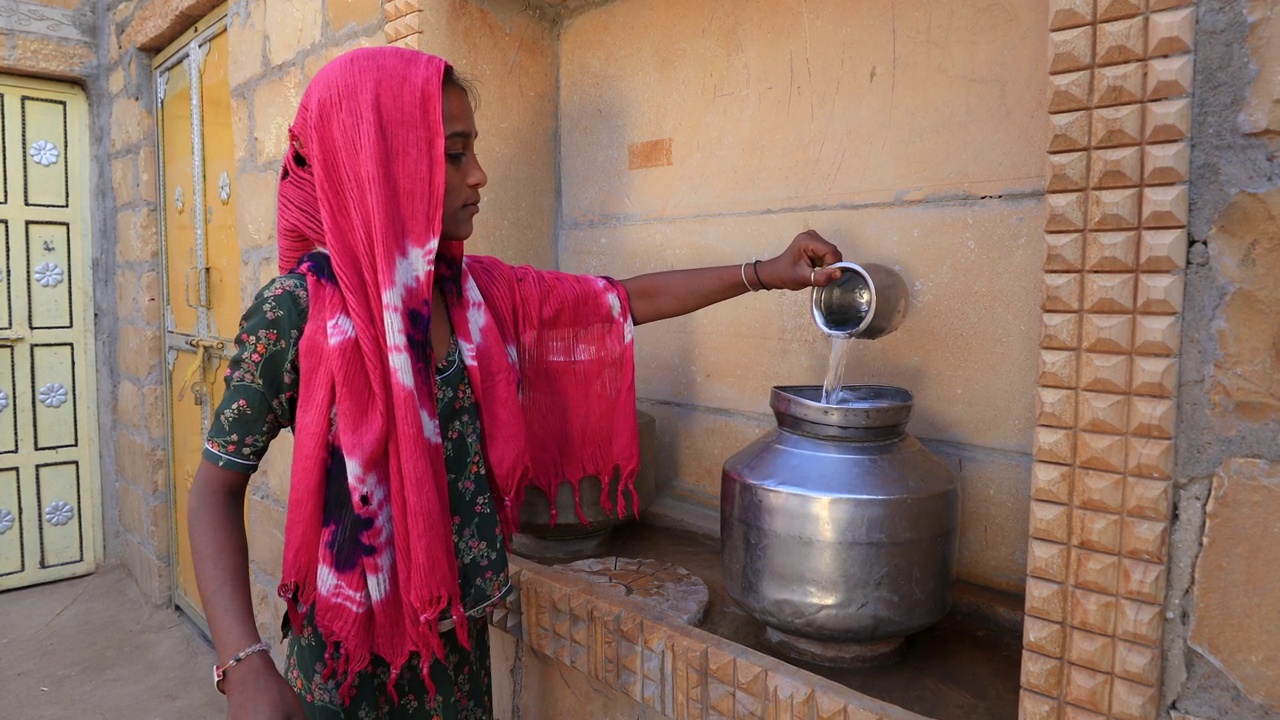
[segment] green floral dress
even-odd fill
[[[331,720],[342,718],[396,720],[422,719],[477,720],[491,718],[491,672],[485,612],[509,590],[508,563],[482,451],[478,407],[455,341],[446,356],[436,367],[438,411],[443,438],[455,543],[462,595],[468,614],[477,619],[469,624],[471,651],[465,649],[452,630],[443,635],[447,654],[427,669],[437,694],[431,700],[419,658],[415,655],[397,678],[394,701],[387,689],[390,666],[379,658],[356,678],[353,700],[344,708],[338,697],[341,678],[324,678],[326,645],[309,612],[300,627],[289,629],[286,678],[301,698],[309,718]],[[252,475],[278,432],[293,425],[299,385],[298,347],[307,318],[307,277],[297,273],[278,277],[263,288],[243,318],[235,353],[226,377],[227,390],[215,414],[204,452],[205,459],[226,468]],[[327,263],[327,257],[310,257],[310,261]]]

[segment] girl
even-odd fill
[[[309,85],[292,128],[278,192],[278,238],[281,276],[266,285],[244,316],[237,349],[191,493],[190,536],[199,589],[218,656],[218,687],[228,695],[228,718],[417,718],[478,719],[492,717],[486,610],[508,591],[504,537],[513,532],[524,488],[533,483],[554,496],[558,481],[619,473],[626,492],[638,462],[631,327],[681,315],[752,290],[803,288],[832,281],[840,252],[812,231],[799,235],[783,254],[766,262],[652,274],[621,281],[520,268],[463,253],[487,180],[474,151],[478,134],[467,89],[444,60],[410,50],[378,47],[350,52],[325,67]],[[259,637],[252,612],[243,511],[246,486],[272,439],[287,426],[295,435],[281,592],[287,603],[287,672],[280,675]]]

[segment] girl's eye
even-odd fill
[[[446,158],[451,164],[458,165],[462,163],[466,158],[466,152],[446,152]]]

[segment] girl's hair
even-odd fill
[[[456,87],[464,92],[473,106],[477,105],[477,95],[472,82],[466,78],[451,65],[446,65],[443,76],[443,85]]]

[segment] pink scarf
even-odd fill
[[[429,336],[410,330],[429,314],[436,269],[442,273],[453,329],[478,403],[491,484],[505,533],[515,531],[524,490],[530,482],[553,498],[559,484],[588,476],[621,476],[621,486],[630,490],[638,462],[631,324],[627,294],[612,280],[510,267],[492,258],[464,257],[461,242],[440,243],[444,179],[442,96],[444,60],[406,49],[380,48],[349,52],[322,69],[306,91],[292,129],[279,190],[278,240],[281,272],[294,269],[305,253],[320,248],[329,253],[335,279],[309,274],[309,316],[299,349],[301,375],[281,589],[296,623],[303,609],[314,605],[317,626],[331,646],[340,645],[344,698],[354,677],[376,654],[391,663],[394,678],[413,651],[421,654],[424,666],[444,653],[438,623],[451,616],[460,640],[468,637],[460,594]],[[323,510],[333,417],[364,552],[357,562],[338,562],[333,553],[335,527],[326,526]]]

